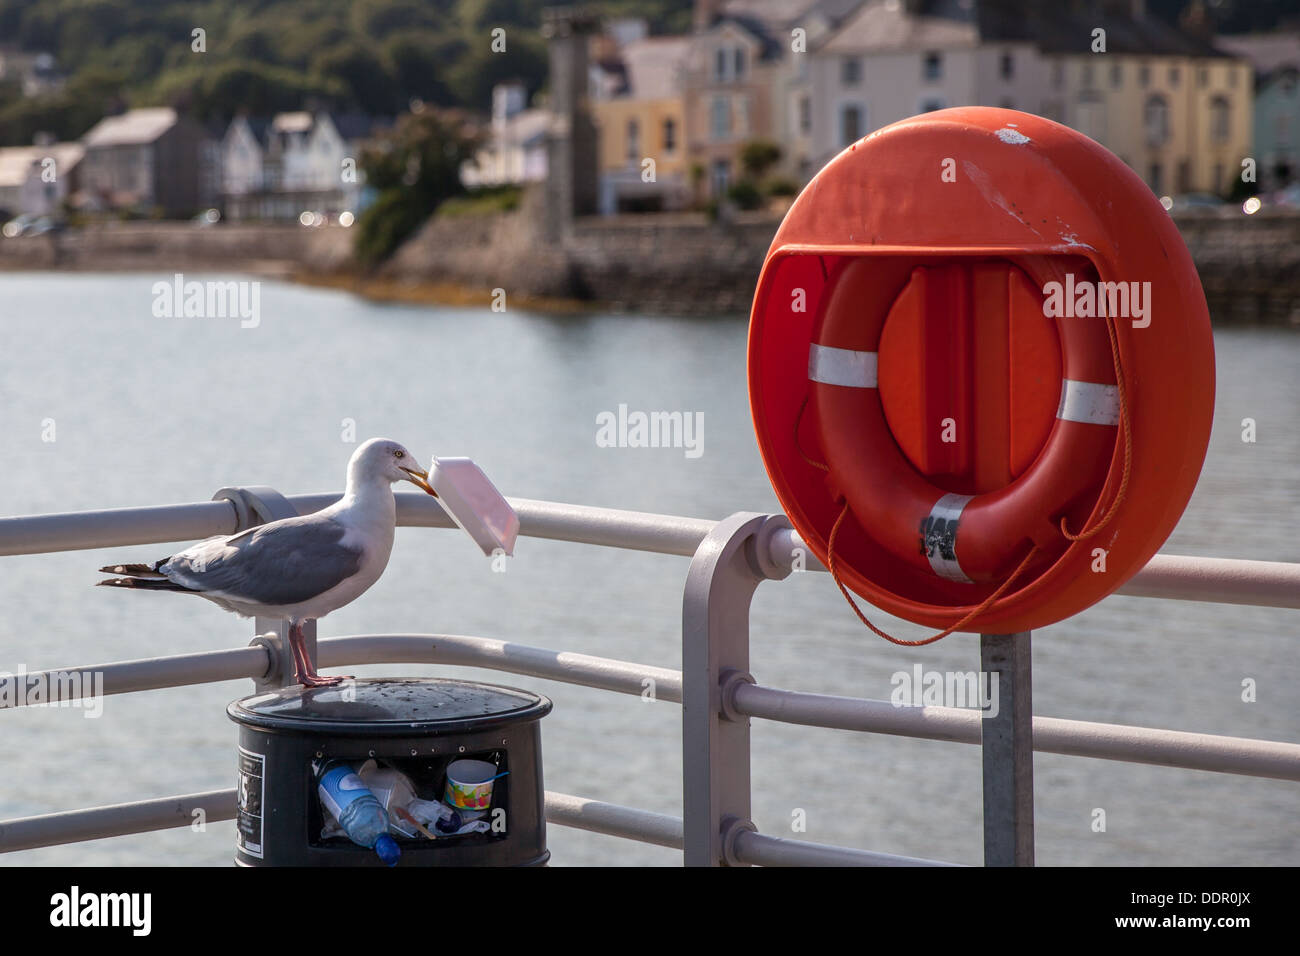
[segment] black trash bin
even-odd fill
[[[546,848],[540,722],[553,706],[548,698],[510,687],[443,679],[357,679],[327,688],[290,687],[232,702],[226,712],[239,726],[239,804],[236,863],[249,866],[382,866],[374,850],[353,844],[346,836],[322,837],[326,817],[317,794],[316,768],[336,759],[356,766],[372,758],[407,775],[421,799],[442,799],[447,764],[462,758],[489,761],[506,774],[494,782],[485,818],[492,826],[488,832],[414,839],[396,836],[402,853],[398,866],[500,866],[543,865],[550,857]]]

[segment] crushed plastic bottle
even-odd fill
[[[388,815],[380,802],[348,764],[340,761],[332,761],[325,765],[319,778],[318,791],[323,807],[337,820],[349,839],[361,846],[374,849],[381,860],[389,866],[395,866],[400,856],[400,849],[388,830],[389,826]]]

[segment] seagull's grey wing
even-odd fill
[[[158,569],[169,579],[190,589],[269,606],[293,605],[322,594],[360,570],[364,550],[342,542],[347,529],[333,520],[310,515],[279,520],[228,538],[210,539],[174,555]]]

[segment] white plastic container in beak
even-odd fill
[[[498,548],[511,557],[520,526],[518,515],[478,466],[469,458],[435,458],[430,466],[428,480],[444,509],[458,526],[469,535],[487,556],[491,556]]]

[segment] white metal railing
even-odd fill
[[[683,603],[683,667],[682,671],[477,637],[424,634],[358,635],[319,641],[318,667],[379,663],[433,663],[487,668],[639,696],[650,677],[659,699],[687,704],[683,716],[683,818],[556,793],[546,793],[546,818],[552,823],[684,850],[687,864],[826,865],[944,865],[931,861],[771,837],[757,833],[749,817],[749,717],[797,724],[979,744],[985,747],[986,862],[1032,861],[1032,786],[1003,787],[1032,755],[994,751],[991,744],[1015,725],[994,726],[976,710],[944,707],[897,708],[888,702],[812,694],[758,685],[748,673],[748,605],[759,582],[784,578],[806,547],[782,515],[737,514],[720,522],[513,498],[525,536],[692,557]],[[263,520],[318,510],[337,499],[336,495],[280,496],[270,488],[222,489],[213,502],[0,519],[0,556],[188,540],[235,532]],[[1300,745],[1036,716],[1016,731],[1036,751],[1300,781]],[[1300,564],[1158,555],[1119,592],[1139,596],[1300,608]],[[234,818],[234,789],[0,821],[0,853],[191,824],[193,808],[202,807],[211,821]],[[257,638],[247,647],[59,670],[103,675],[97,691],[105,695],[244,678],[263,688],[288,682],[283,635]],[[434,498],[398,493],[398,524],[419,527],[455,527]],[[24,694],[8,694],[6,706],[21,705]],[[814,560],[803,558],[810,570],[824,570]]]

